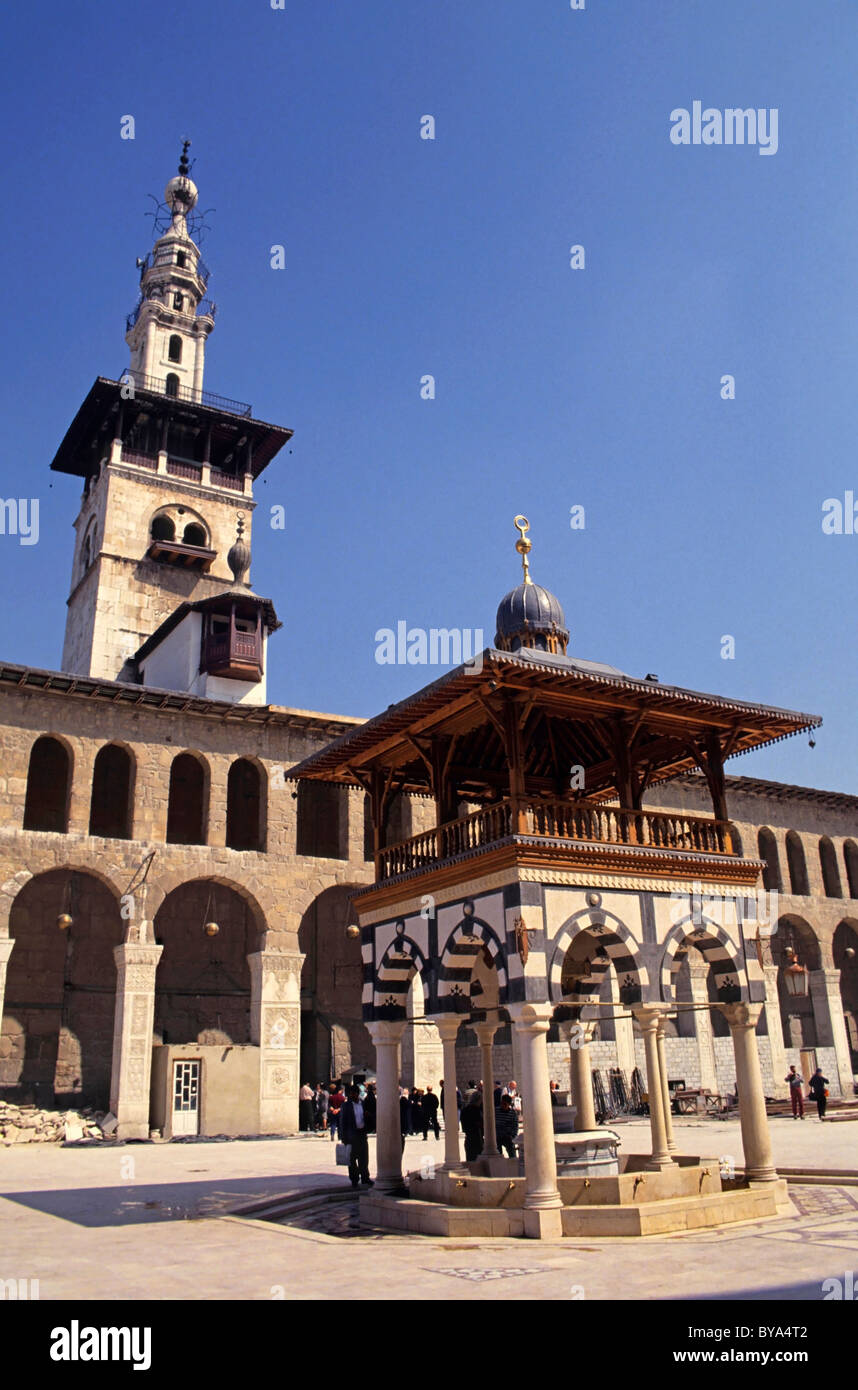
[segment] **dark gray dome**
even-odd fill
[[[542,646],[546,649],[565,651],[569,635],[562,606],[555,596],[538,584],[527,582],[519,585],[503,598],[497,610],[495,645],[503,650],[514,650],[517,645]],[[539,642],[538,637],[553,638],[555,642]]]

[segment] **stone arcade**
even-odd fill
[[[188,1133],[294,1133],[299,1085],[364,1066],[420,1086],[453,1075],[517,1076],[533,1098],[546,1071],[576,1094],[582,1123],[594,1121],[590,1068],[658,1071],[650,1191],[671,1164],[670,1107],[657,1101],[667,1080],[725,1094],[761,1061],[764,1093],[777,1095],[789,1063],[824,1066],[834,1097],[851,1096],[858,1059],[858,798],[723,775],[724,758],[815,724],[813,718],[674,689],[569,656],[561,604],[527,581],[502,603],[497,644],[372,722],[269,703],[266,653],[280,626],[274,603],[249,587],[255,482],[292,434],[256,418],[249,406],[204,389],[204,353],[214,326],[207,271],[191,233],[197,195],[185,155],[165,194],[167,217],[141,269],[139,303],[128,319],[129,372],[95,380],[58,450],[52,467],[82,480],[61,672],[0,662],[0,1096],[15,1103],[114,1109],[121,1138]],[[779,903],[775,934],[759,936],[747,908],[761,876]],[[556,1179],[529,1163],[530,1210],[552,1210]],[[389,1122],[381,1147],[385,1184],[400,1182]],[[760,1176],[769,1165],[755,1130],[748,1141]],[[804,971],[805,993],[786,991],[793,966]],[[532,1099],[531,1134],[548,1121]],[[355,903],[363,940],[346,934]],[[569,767],[584,768],[583,787],[570,787]]]

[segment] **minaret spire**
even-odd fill
[[[204,297],[209,275],[188,228],[187,218],[198,202],[198,190],[190,175],[188,152],[191,140],[184,138],[177,173],[165,186],[164,200],[170,213],[170,224],[141,265],[140,302],[127,321],[126,340],[131,351],[130,374],[138,386],[198,402],[202,396],[206,338],[214,326],[214,305]]]

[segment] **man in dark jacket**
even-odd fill
[[[821,1068],[817,1068],[809,1083],[810,1097],[816,1102],[819,1119],[824,1121],[828,1095],[827,1088],[830,1081],[822,1075]]]
[[[474,1089],[466,1095],[461,1114],[461,1125],[465,1138],[465,1159],[467,1163],[476,1160],[483,1148],[483,1128],[482,1099],[479,1091]]]
[[[360,1092],[358,1086],[351,1086],[348,1098],[340,1113],[340,1127],[341,1141],[351,1146],[349,1165],[349,1177],[353,1187],[357,1187],[359,1183],[369,1187],[373,1185],[370,1179],[368,1163],[368,1141],[364,1106],[360,1099]]]
[[[425,1142],[428,1137],[428,1130],[432,1127],[436,1140],[439,1140],[440,1132],[438,1118],[438,1109],[439,1105],[438,1098],[433,1091],[431,1085],[428,1085],[422,1100],[422,1114],[423,1136]]]
[[[502,1156],[505,1152],[511,1160],[516,1158],[515,1141],[518,1131],[518,1116],[512,1105],[510,1095],[501,1095],[500,1103],[495,1112],[496,1137],[499,1150]]]

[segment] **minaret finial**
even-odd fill
[[[236,539],[229,551],[227,557],[228,564],[233,573],[234,584],[249,587],[244,577],[249,569],[251,561],[251,554],[249,546],[243,537],[243,533],[245,524],[243,512],[239,511],[237,516]]]
[[[516,550],[521,556],[525,584],[532,584],[529,572],[529,566],[528,555],[532,548],[532,543],[525,535],[530,530],[528,518],[520,514],[514,518],[514,526],[520,532],[520,536],[515,545]]]
[[[179,175],[183,177],[189,177],[190,173],[190,168],[188,158],[188,150],[192,141],[188,138],[184,138],[182,151],[178,168]]]

